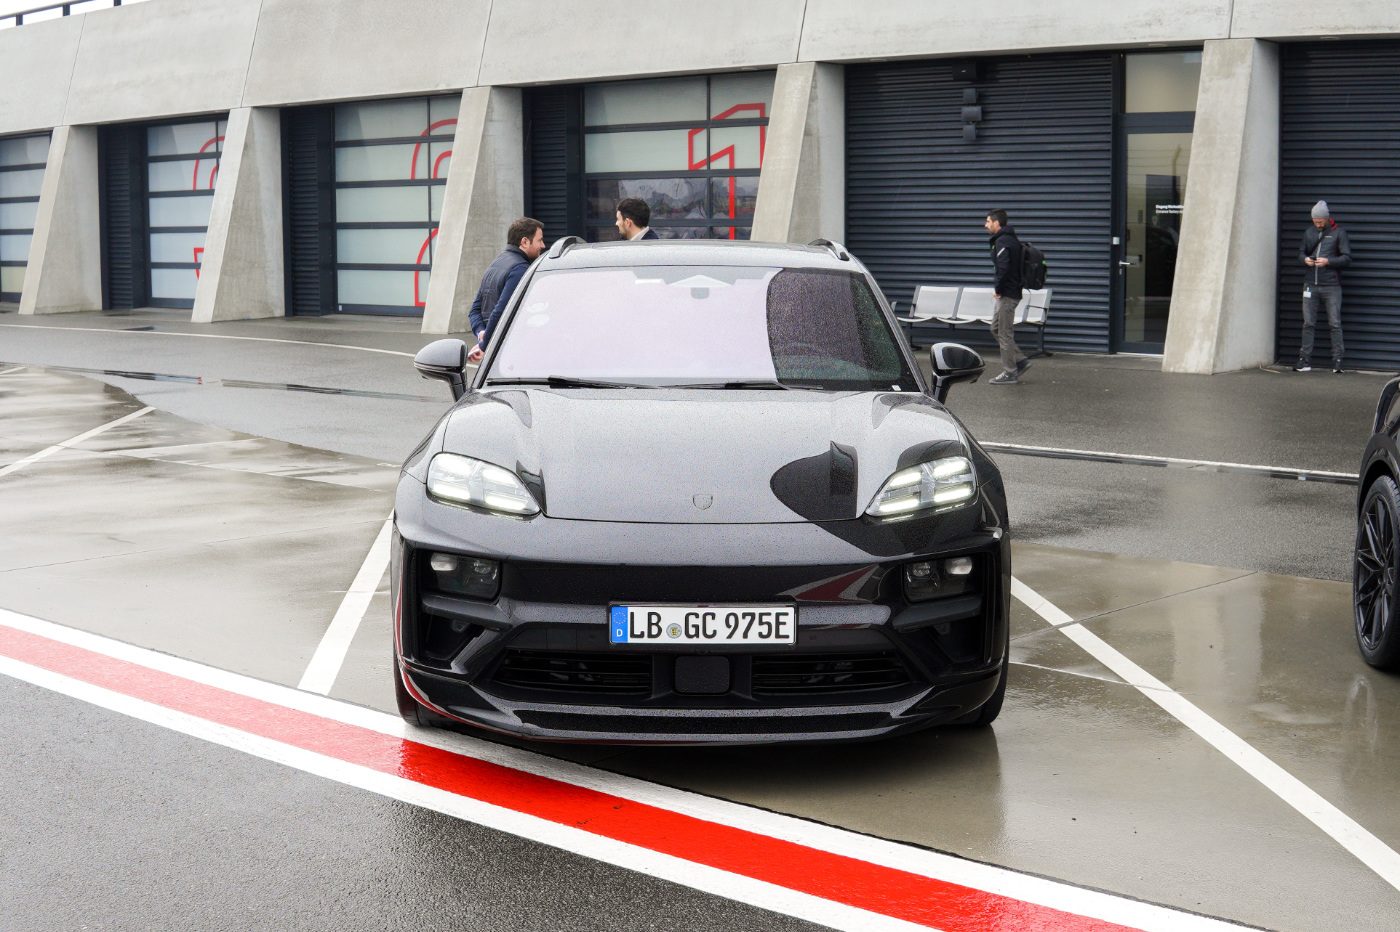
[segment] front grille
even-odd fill
[[[595,715],[583,713],[531,709],[517,712],[522,722],[558,732],[602,732],[625,736],[648,735],[669,735],[681,738],[697,736],[809,734],[816,736],[889,728],[893,723],[891,715],[884,712],[867,712],[805,716],[740,715],[704,716],[681,711],[673,715],[653,716],[631,716],[623,714]]]
[[[495,682],[506,687],[579,693],[604,693],[618,695],[649,695],[651,691],[652,663],[650,656],[632,654],[540,651],[519,649],[506,650],[494,676]]]
[[[789,655],[756,655],[752,662],[752,689],[755,696],[791,695],[856,692],[902,686],[910,682],[908,671],[899,656],[893,652]]]

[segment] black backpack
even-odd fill
[[[1022,241],[1020,245],[1022,249],[1022,264],[1021,275],[1023,288],[1033,290],[1040,289],[1045,286],[1048,270],[1045,254],[1030,243]]]

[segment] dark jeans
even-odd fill
[[[1300,355],[1301,360],[1310,361],[1314,347],[1314,333],[1319,311],[1325,307],[1330,332],[1332,359],[1341,360],[1344,353],[1341,319],[1342,290],[1340,285],[1307,285],[1304,289],[1310,291],[1310,296],[1303,297],[1303,317],[1302,340]]]

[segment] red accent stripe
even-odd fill
[[[0,625],[0,653],[19,661],[125,695],[338,760],[601,836],[872,912],[953,932],[995,929],[1040,930],[1116,930],[1124,927],[723,825],[379,733],[249,697]]]

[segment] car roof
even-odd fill
[[[840,246],[806,245],[720,240],[652,240],[593,243],[577,242],[563,247],[558,256],[552,255],[561,246],[557,242],[544,256],[539,269],[552,269],[681,265],[743,266],[838,269],[855,272],[863,269]]]

